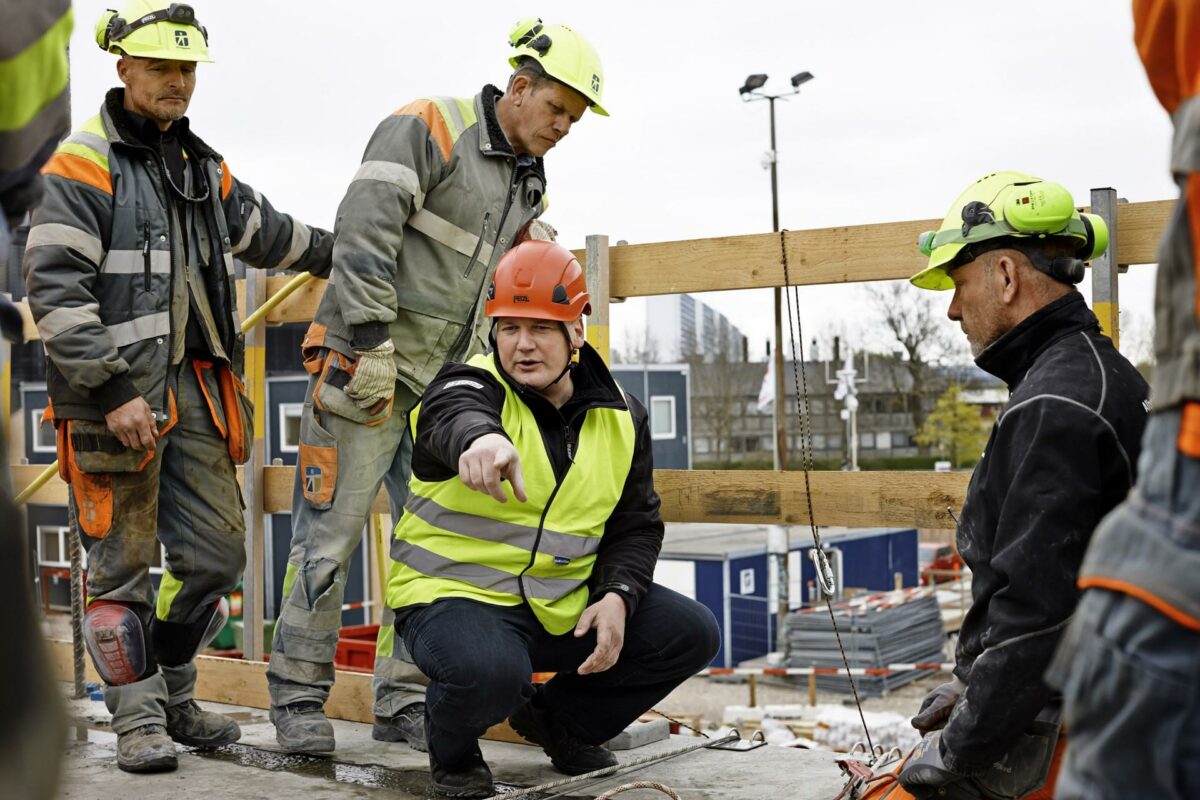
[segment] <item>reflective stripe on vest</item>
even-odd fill
[[[455,476],[445,481],[427,482],[413,476],[405,512],[396,529],[387,599],[389,607],[400,608],[455,596],[508,607],[526,601],[547,631],[557,636],[571,630],[588,602],[587,586],[608,518],[620,499],[632,462],[635,440],[634,422],[628,409],[593,408],[587,411],[573,461],[560,485],[557,481],[534,414],[499,374],[491,355],[473,357],[468,364],[492,373],[507,392],[500,419],[520,458],[528,502],[518,503],[505,483],[510,500],[502,505],[488,495],[470,490]],[[419,424],[419,408],[412,413],[414,436]]]

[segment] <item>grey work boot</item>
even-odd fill
[[[225,715],[202,710],[193,699],[166,707],[166,730],[171,739],[182,744],[199,747],[215,747],[235,742],[241,737],[241,730],[237,723]]]
[[[388,717],[375,716],[372,734],[373,740],[389,742],[407,742],[411,749],[421,752],[428,752],[424,722],[425,714],[425,704],[420,702],[407,705],[394,716]]]
[[[334,752],[335,744],[333,727],[326,717],[320,704],[313,702],[301,702],[281,707],[272,707],[268,716],[276,728],[277,743],[286,751],[295,753],[324,754]]]
[[[178,767],[175,748],[164,727],[159,724],[146,724],[119,734],[117,764],[121,770],[133,773],[144,773],[172,771]]]

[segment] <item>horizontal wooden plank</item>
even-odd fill
[[[739,236],[619,246],[610,248],[610,290],[613,298],[693,292],[784,286],[779,234],[769,233]],[[789,282],[795,286],[904,279],[918,272],[927,261],[915,247],[919,233],[937,228],[941,220],[923,220],[790,231],[786,234]],[[1139,264],[1155,262],[1159,239],[1175,201],[1152,201],[1118,206],[1118,263]],[[582,260],[585,251],[575,251]]]
[[[853,472],[815,471],[811,473],[813,513],[819,526],[953,528],[955,524],[945,509],[949,506],[960,512],[970,477],[970,472],[896,471]],[[655,470],[655,486],[662,500],[662,518],[675,522],[704,522],[809,524],[809,516],[803,472],[745,471]]]
[[[201,655],[196,657],[197,675],[195,694],[197,700],[265,709],[271,707],[266,677],[266,662],[261,662]],[[373,708],[372,675],[339,670],[324,709],[329,718],[371,724],[374,719]],[[57,680],[69,683],[73,681],[74,659],[72,642],[53,639],[48,641],[52,666]],[[483,738],[527,744],[504,722],[488,730]],[[90,659],[85,656],[86,681],[99,683],[100,679]]]
[[[961,510],[970,472],[938,473],[931,471],[879,471],[867,472],[813,471],[811,477],[814,511],[818,525],[856,527],[915,527],[933,529],[955,527],[945,507]],[[805,524],[809,522],[803,472],[692,470],[655,470],[655,485],[662,499],[662,518],[671,522]],[[288,466],[267,466],[264,471],[264,504],[266,513],[290,513],[295,469]],[[34,495],[30,503],[66,504],[66,486],[56,477]],[[38,464],[13,466],[14,485],[18,492],[44,469]],[[372,513],[389,514],[387,495],[381,489],[372,508]]]
[[[678,293],[775,287],[784,285],[779,234],[761,234],[618,246],[610,249],[610,296],[620,298]],[[789,284],[813,285],[905,279],[923,267],[924,259],[915,246],[918,235],[939,225],[941,220],[921,220],[791,231],[786,234]],[[1152,201],[1118,206],[1118,261],[1122,264],[1155,263],[1162,232],[1175,201]],[[312,279],[268,315],[268,324],[312,321],[327,282]],[[266,295],[272,296],[294,276],[283,274],[269,276]],[[26,337],[32,341],[39,337],[26,307]],[[245,318],[245,281],[238,281],[237,301]],[[573,251],[582,264],[585,259],[585,250]]]

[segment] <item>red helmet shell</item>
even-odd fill
[[[539,240],[528,240],[517,245],[502,256],[496,268],[485,306],[485,315],[490,318],[513,317],[551,320],[568,323],[592,311],[584,271],[571,252],[557,243]]]

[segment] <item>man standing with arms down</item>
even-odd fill
[[[588,110],[607,115],[601,104],[602,72],[596,51],[574,30],[529,19],[517,25],[510,37],[514,71],[504,92],[489,84],[475,98],[427,98],[408,104],[378,125],[338,211],[332,277],[303,346],[310,378],[301,425],[299,462],[293,500],[293,539],[268,676],[277,741],[292,752],[330,752],[336,744],[323,708],[334,679],[334,661],[347,568],[381,483],[387,486],[394,518],[398,520],[405,501],[411,454],[406,415],[446,359],[462,360],[482,350],[479,307],[497,259],[522,237],[544,208],[546,183],[542,158]],[[386,611],[379,637],[375,673],[375,738],[424,749],[424,677],[404,659]]]
[[[297,268],[327,274],[333,237],[276,211],[262,195],[233,176],[223,158],[192,133],[185,115],[196,83],[196,62],[209,61],[206,31],[187,4],[133,0],[120,12],[105,12],[95,31],[101,49],[121,55],[116,68],[124,88],[111,89],[99,113],[61,144],[45,168],[45,197],[32,219],[25,259],[27,296],[49,358],[48,388],[58,431],[60,474],[71,486],[70,496],[89,556],[88,603],[82,627],[89,652],[106,685],[105,698],[118,739],[118,767],[131,773],[175,769],[174,741],[199,747],[235,742],[241,734],[233,719],[199,709],[193,699],[196,653],[220,630],[228,614],[224,596],[235,587],[245,565],[244,522],[235,465],[245,461],[253,434],[253,409],[241,386],[245,348],[236,306],[234,256],[261,268]],[[160,542],[167,555],[156,603],[148,571]]]
[[[1071,196],[1062,186],[1017,172],[997,172],[979,179],[955,201],[939,230],[921,237],[930,265],[911,281],[921,288],[955,290],[947,315],[962,326],[978,366],[1005,381],[1012,393],[971,479],[957,534],[958,549],[973,573],[973,603],[963,623],[955,656],[954,680],[932,691],[912,723],[926,738],[898,775],[900,782],[916,796],[980,797],[980,786],[1001,797],[1050,796],[1058,723],[1056,698],[1042,677],[1079,597],[1075,582],[1085,548],[1098,521],[1124,497],[1134,482],[1137,453],[1146,417],[1147,385],[1130,363],[1117,352],[1074,287],[1085,276],[1084,261],[1104,252],[1108,233],[1099,217],[1076,211]]]
[[[387,596],[400,635],[429,680],[427,725],[433,788],[447,797],[486,797],[493,794],[492,777],[476,742],[488,727],[509,718],[515,731],[544,749],[558,770],[574,776],[617,764],[603,744],[712,660],[720,644],[713,614],[700,604],[651,581],[663,538],[646,409],[616,383],[598,353],[585,343],[583,318],[591,308],[583,271],[571,253],[555,243],[532,241],[517,245],[498,264],[486,304],[494,351],[442,369],[425,393],[414,423],[413,475],[404,515],[398,524]],[[542,687],[531,685],[531,671],[554,671],[558,674]]]
[[[1057,796],[1064,799],[1113,800],[1128,798],[1193,798],[1200,792],[1200,68],[1200,3],[1193,0],[1139,0],[1134,3],[1135,40],[1155,95],[1173,118],[1175,129],[1170,168],[1182,192],[1160,246],[1157,280],[1153,411],[1146,430],[1138,483],[1133,493],[1098,529],[1081,570],[1079,584],[1085,591],[1075,619],[1068,629],[1048,678],[1064,692],[1064,718],[1071,736]]]

